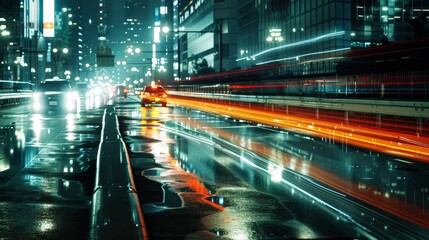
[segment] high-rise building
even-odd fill
[[[97,1],[73,0],[61,0],[61,8],[65,8],[70,10],[73,23],[73,26],[71,34],[73,39],[78,40],[71,44],[76,47],[71,48],[72,56],[77,56],[78,66],[78,81],[88,81],[94,79],[96,71],[97,62],[96,57],[96,51],[99,45],[97,28],[98,20],[98,11],[97,11],[99,4]]]
[[[249,0],[239,1],[238,12],[239,35],[238,40],[238,56],[237,61],[240,67],[247,68],[252,66],[272,64],[281,64],[277,74],[289,74],[298,75],[332,73],[336,72],[338,62],[342,61],[346,51],[356,48],[363,48],[386,43],[392,43],[411,39],[420,34],[412,23],[424,18],[426,22],[429,9],[429,1],[413,0],[377,0],[358,0],[354,1],[346,0],[288,0],[274,0],[258,1]]]
[[[0,79],[14,80],[19,80],[17,74],[18,69],[18,65],[14,64],[18,57],[22,55],[17,53],[21,46],[21,41],[20,41],[23,37],[21,33],[19,24],[21,14],[18,1],[10,1],[2,0],[0,6],[0,62]],[[12,88],[9,83],[1,83],[2,89]]]
[[[0,79],[25,82],[30,84],[19,84],[13,87],[36,85],[44,76],[44,64],[45,58],[44,49],[44,38],[42,33],[41,16],[41,10],[42,4],[40,0],[0,0]],[[2,89],[6,89],[10,87],[2,85]]]
[[[116,36],[112,36],[111,44],[118,61],[126,63],[126,66],[121,66],[122,70],[121,78],[125,79],[127,85],[141,85],[145,81],[144,76],[150,64],[151,36],[152,31],[149,27],[151,24],[150,17],[153,15],[148,6],[150,1],[138,0],[125,0],[122,6],[116,6],[116,9],[123,8],[122,14],[116,15],[114,22],[115,24],[111,31]]]
[[[237,36],[237,17],[236,13],[237,1],[233,0],[229,1],[200,0],[195,1],[183,0],[185,1],[177,1],[178,15],[178,45],[180,73],[180,81],[192,75],[198,75],[224,71],[236,68]]]
[[[82,11],[81,7],[67,7],[63,6],[57,17],[60,21],[58,25],[60,26],[56,39],[61,39],[61,45],[56,47],[60,48],[59,50],[63,51],[62,62],[62,72],[58,74],[62,77],[67,78],[73,80],[79,80],[79,70],[83,64],[82,60],[83,58],[83,38],[82,17]],[[66,53],[63,53],[65,49]]]
[[[151,31],[150,26],[152,15],[149,6],[151,1],[139,0],[109,1],[103,0],[99,0],[98,7],[98,33],[99,37],[98,52],[105,50],[115,58],[114,65],[109,68],[98,69],[106,74],[104,75],[110,78],[110,84],[116,84],[133,85],[137,82],[141,81],[145,71],[144,65],[151,62],[146,59],[150,58],[151,42]]]
[[[177,12],[173,5],[173,0],[161,0],[152,5],[154,16],[152,26],[152,42],[151,40],[152,49],[150,58],[151,62],[150,67],[150,71],[148,68],[147,75],[150,77],[151,81],[157,82],[157,84],[164,84],[172,81],[177,75],[177,52],[173,49],[177,49],[177,37],[174,31],[176,27],[174,20],[175,18],[173,14]]]

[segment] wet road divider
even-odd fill
[[[95,184],[93,194],[91,214],[91,224],[90,228],[89,239],[148,239],[148,236],[140,204],[133,178],[129,156],[124,142],[120,133],[118,119],[113,105],[108,104],[104,112],[101,138],[97,158],[97,164]]]

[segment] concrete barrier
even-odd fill
[[[102,134],[97,157],[97,164],[96,177],[93,195],[90,232],[89,239],[148,239],[148,236],[141,208],[133,179],[130,161],[126,147],[119,130],[119,126],[117,116],[113,105],[107,105],[103,117],[103,123]]]

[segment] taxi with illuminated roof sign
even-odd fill
[[[139,98],[141,99],[141,106],[144,107],[148,105],[149,104],[161,104],[164,108],[167,104],[167,93],[163,87],[155,85],[150,85],[152,86],[146,86],[143,91],[142,89],[139,94]]]

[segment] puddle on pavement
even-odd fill
[[[63,179],[58,181],[58,191],[57,193],[61,198],[69,200],[89,200],[88,194],[90,191],[90,186],[81,182],[72,180],[65,180]]]
[[[84,140],[78,144],[75,145],[76,148],[85,149],[97,149],[100,143],[97,139],[97,141],[94,141],[90,139],[86,140]]]
[[[224,229],[215,228],[213,229],[209,229],[208,231],[214,234],[219,237],[223,236],[227,234],[227,231],[223,230]]]
[[[138,154],[146,154],[148,158],[149,157],[154,157],[154,153],[152,153],[150,146],[149,148],[146,141],[145,143],[139,142],[139,143],[135,143],[127,144],[129,147],[130,151],[130,155],[132,155],[134,156]]]
[[[135,157],[134,157],[130,159],[133,171],[136,173],[141,172],[140,176],[147,176],[142,172],[145,171],[144,169],[152,168],[157,166],[155,162],[155,159],[151,158]]]
[[[162,142],[159,140],[143,136],[135,136],[127,135],[123,137],[125,141],[130,143],[129,145],[131,146],[140,144],[141,145],[143,140],[143,143],[149,143],[158,142]]]
[[[161,176],[162,172],[163,173],[167,171],[164,169],[148,169],[150,170],[146,170],[142,172],[142,176]]]
[[[162,211],[170,209],[179,208],[183,207],[183,202],[180,196],[176,193],[170,190],[168,186],[164,184],[161,188],[162,188],[163,192],[163,201],[161,202],[149,203],[143,204],[143,212],[146,213],[150,213]]]

